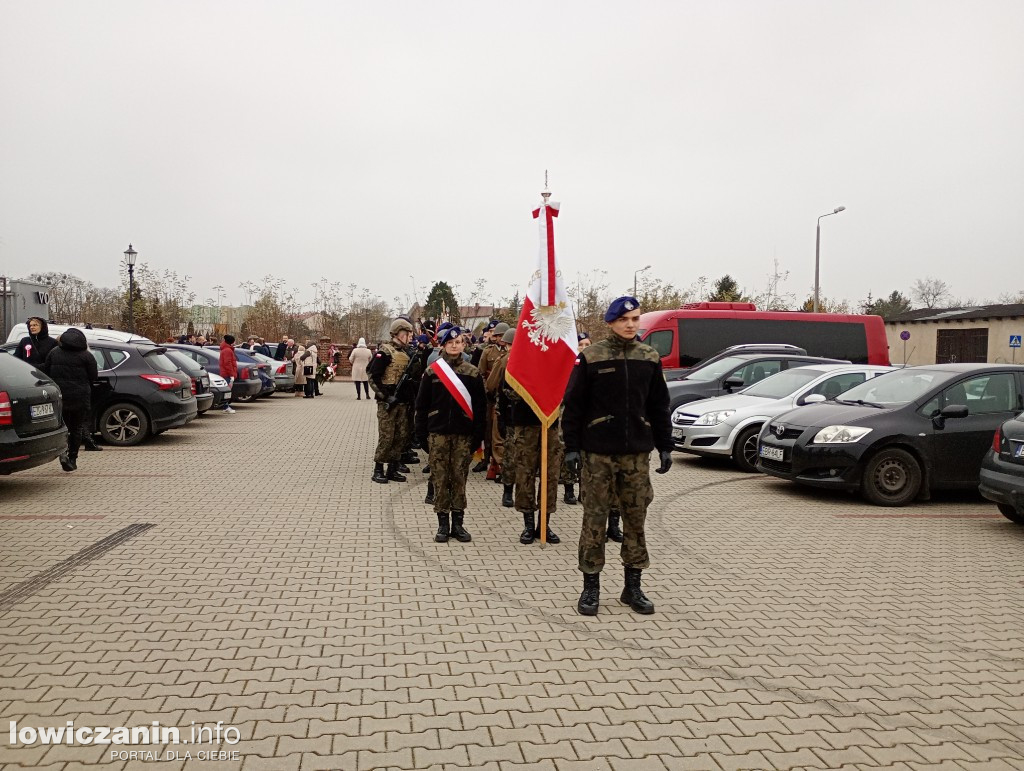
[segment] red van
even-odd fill
[[[701,302],[687,304],[678,309],[645,313],[641,314],[639,338],[659,351],[664,369],[687,368],[731,345],[762,343],[786,343],[801,347],[810,355],[850,361],[856,364],[890,365],[888,346],[883,319],[875,315],[853,315],[791,311],[758,311],[753,303],[723,302]]]

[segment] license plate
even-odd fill
[[[672,437],[675,439],[683,439],[683,433],[682,429],[672,429]]]
[[[204,387],[209,388],[210,384],[210,380],[204,376],[201,380],[201,381]]]
[[[48,416],[52,416],[54,413],[54,405],[51,403],[46,403],[44,404],[34,405],[30,406],[30,414],[31,418],[36,418]]]
[[[772,447],[764,445],[760,445],[759,452],[760,457],[770,460],[779,461],[783,461],[784,457],[784,450],[781,448]]]
[[[1024,443],[1020,443],[1016,448],[1014,455],[1015,458],[1024,458]]]

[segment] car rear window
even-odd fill
[[[200,366],[192,359],[179,351],[169,351],[164,355],[182,370],[190,374],[195,375],[200,374],[201,370]]]
[[[158,372],[173,373],[178,372],[178,368],[163,352],[154,352],[143,354],[146,361]]]
[[[0,352],[0,391],[5,386],[24,388],[35,386],[41,378],[46,378],[46,383],[50,382],[48,377],[34,366],[14,357],[11,353]]]

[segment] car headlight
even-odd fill
[[[695,420],[694,425],[701,426],[712,426],[717,425],[727,419],[735,413],[735,410],[723,410],[719,411],[708,412],[701,415]]]
[[[857,442],[871,432],[872,429],[854,426],[836,425],[832,425],[824,428],[817,433],[811,443],[819,444],[842,443],[850,443]]]

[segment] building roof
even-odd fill
[[[918,322],[936,322],[975,319],[1024,317],[1024,304],[994,304],[959,308],[939,309],[926,309],[912,310],[886,319],[886,324],[900,324]]]
[[[476,304],[472,306],[460,306],[459,309],[460,318],[479,318],[484,317],[491,318],[494,314],[496,308],[492,305],[484,305]]]

